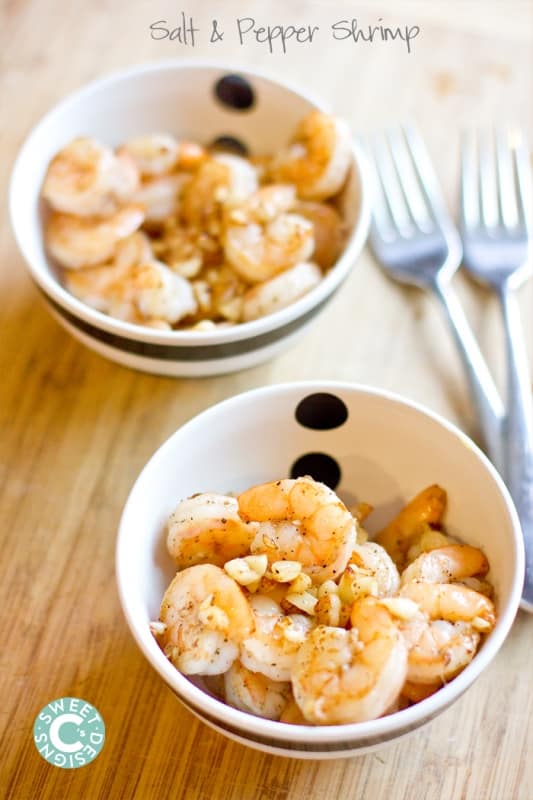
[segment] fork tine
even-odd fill
[[[487,230],[493,229],[498,224],[498,189],[496,173],[496,162],[494,150],[494,139],[490,132],[481,132],[478,137],[479,175],[479,180],[481,215],[483,223]]]
[[[433,226],[425,199],[422,192],[414,170],[413,161],[407,146],[404,134],[400,128],[395,128],[388,131],[387,136],[387,141],[404,199],[412,224],[419,227],[423,231],[430,230]]]
[[[397,231],[403,231],[412,226],[401,188],[384,135],[374,136],[373,146],[374,161],[384,199],[391,219]]]
[[[415,126],[411,123],[403,126],[404,135],[415,173],[418,179],[420,189],[425,200],[429,211],[435,221],[451,223],[444,201],[437,177],[422,139]]]
[[[531,224],[531,195],[532,173],[531,164],[528,151],[523,137],[520,133],[513,149],[514,159],[514,165],[517,188],[516,198],[518,209],[518,224],[529,231]]]
[[[499,201],[499,208],[500,220],[504,227],[514,227],[517,223],[518,219],[517,198],[517,192],[515,192],[515,180],[512,150],[508,130],[498,129],[496,136],[497,163],[498,177]]]
[[[359,142],[367,156],[370,167],[374,174],[374,191],[372,201],[371,238],[377,237],[385,241],[390,241],[396,237],[396,230],[394,221],[389,211],[376,164],[374,159],[370,142],[360,138]]]
[[[463,132],[461,147],[461,168],[460,191],[460,219],[462,230],[472,229],[478,226],[480,217],[480,213],[478,195],[478,169],[476,151],[476,138],[473,131]]]

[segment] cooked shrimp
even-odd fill
[[[197,306],[193,291],[189,282],[173,272],[163,263],[151,259],[151,261],[132,266],[120,282],[118,297],[114,297],[108,312],[112,316],[131,322],[143,324],[160,329],[167,329],[169,325],[174,324],[183,318],[195,313]]]
[[[184,222],[194,228],[218,235],[221,227],[223,210],[226,204],[236,204],[242,202],[258,188],[257,171],[245,158],[225,153],[215,155],[207,159],[194,174],[184,189],[181,210]]]
[[[224,153],[220,153],[212,156],[212,160],[220,167],[224,167],[226,176],[223,184],[218,187],[218,199],[227,204],[237,204],[242,202],[257,190],[258,186],[257,172],[254,166],[246,159],[232,154]]]
[[[450,680],[462,671],[473,659],[480,641],[480,634],[469,623],[438,620],[429,621],[422,616],[401,624],[400,628],[408,649],[407,679],[413,683],[434,686],[436,682],[444,682]]]
[[[242,664],[250,670],[264,675],[274,681],[282,682],[290,680],[292,666],[298,651],[312,627],[311,619],[303,614],[284,615],[279,605],[272,598],[262,595],[254,595],[249,598],[249,603],[254,619],[254,631],[242,640],[240,654]]]
[[[427,684],[448,680],[456,676],[474,658],[480,639],[480,632],[487,633],[493,628],[495,621],[494,605],[488,598],[462,585],[411,581],[400,590],[401,596],[410,598],[420,606],[421,613],[399,624],[408,647],[408,680],[416,683]]]
[[[312,254],[314,248],[313,229],[311,223],[302,216],[294,214],[282,214],[265,226],[255,223],[244,225],[231,225],[226,231],[224,242],[225,256],[237,273],[246,280],[252,283],[259,283],[268,279],[299,262],[307,260]]]
[[[139,185],[140,181],[140,174],[134,161],[126,154],[115,155],[114,165],[112,171],[111,187],[117,202],[117,207],[127,202],[134,203],[133,196]]]
[[[466,545],[453,544],[423,553],[419,556],[402,572],[401,579],[402,586],[414,580],[442,583],[457,581],[474,576],[486,574],[489,568],[488,560],[479,549]]]
[[[295,202],[294,188],[283,184],[262,187],[249,197],[247,201],[230,209],[226,216],[226,230],[224,240],[224,249],[227,260],[241,277],[252,283],[256,283],[268,280],[278,273],[300,262],[306,261],[311,255],[314,249],[313,225],[301,215],[289,213]]]
[[[226,215],[227,223],[236,222],[240,223],[251,222],[266,223],[272,221],[281,214],[293,210],[297,203],[297,199],[295,187],[289,184],[271,184],[260,188],[252,194],[240,204],[230,207]]]
[[[112,259],[107,264],[76,270],[67,270],[63,279],[66,287],[75,296],[91,307],[109,314],[113,308],[115,313],[118,306],[123,310],[120,317],[137,321],[135,311],[132,306],[132,298],[128,294],[129,275],[131,268],[143,263],[155,260],[149,238],[141,231],[137,231],[117,243]]]
[[[381,597],[394,595],[398,591],[400,580],[396,566],[384,548],[374,542],[365,542],[367,543],[355,545],[349,560],[349,564],[354,565],[358,570],[374,579],[376,583],[377,592],[377,596]]]
[[[173,272],[165,265],[154,260],[129,266],[107,265],[81,270],[77,273],[66,275],[65,282],[70,291],[89,305],[110,315],[128,321],[140,324],[157,322],[157,328],[163,323],[174,323],[196,311],[196,303],[191,286],[188,281]]]
[[[384,547],[392,558],[399,566],[403,566],[406,554],[414,537],[420,533],[426,525],[436,525],[441,522],[446,506],[446,492],[437,485],[431,485],[420,493],[402,508],[398,514],[376,537],[376,541]]]
[[[76,297],[95,309],[108,314],[112,307],[121,301],[124,293],[125,276],[129,267],[121,266],[112,263],[78,270],[69,270],[65,272],[64,283],[67,289]]]
[[[291,682],[279,682],[271,680],[261,673],[252,672],[244,667],[239,661],[235,661],[225,675],[225,694],[226,702],[241,710],[267,719],[278,720],[285,707],[291,695]]]
[[[195,171],[208,157],[208,151],[201,145],[196,142],[188,140],[180,140],[179,145],[179,152],[178,169],[186,171]]]
[[[309,723],[303,715],[298,705],[291,693],[291,696],[280,716],[279,721],[287,724],[304,725],[308,725]]]
[[[442,619],[454,622],[459,621],[471,622],[483,632],[489,632],[495,624],[495,612],[493,602],[485,595],[479,593],[461,584],[441,583],[433,583],[415,580],[402,586],[399,593],[403,597],[407,597],[417,603],[424,612],[428,614],[431,619]]]
[[[375,508],[373,506],[365,502],[359,502],[350,507],[350,511],[361,525],[365,520],[372,512]]]
[[[274,159],[272,168],[275,179],[295,184],[300,197],[307,200],[322,200],[337,194],[345,183],[351,163],[351,135],[348,125],[343,121],[319,111],[313,111],[301,121],[288,148]]]
[[[417,703],[433,694],[441,688],[442,688],[442,681],[437,681],[430,683],[422,684],[406,681],[402,689],[401,696],[411,703]]]
[[[457,582],[481,594],[483,594],[492,599],[494,595],[494,589],[492,585],[488,580],[476,577],[467,577],[457,581]]]
[[[128,276],[130,269],[141,263],[153,261],[153,254],[150,241],[144,233],[137,231],[117,243],[112,259],[109,263],[77,270],[69,270],[65,272],[64,281],[67,288],[77,297],[95,309],[108,313],[115,306],[126,303],[130,303],[128,317],[134,316],[135,312],[131,308],[130,300],[125,300],[128,282]]]
[[[145,217],[141,207],[127,206],[109,217],[100,221],[55,213],[49,218],[45,231],[45,241],[50,254],[63,266],[69,269],[75,269],[100,264],[111,259],[119,241],[129,236],[140,227]]]
[[[206,157],[206,151],[198,144],[185,141],[179,142],[171,135],[164,133],[154,133],[133,138],[119,148],[118,153],[121,154],[125,153],[132,158],[141,174],[146,177],[152,177],[165,175],[177,168],[186,170],[197,168]]]
[[[257,527],[241,519],[236,498],[213,493],[201,493],[180,502],[168,521],[167,549],[180,568],[207,561],[222,567],[228,560],[246,555],[249,551],[250,545]]]
[[[420,533],[415,536],[412,540],[406,555],[406,562],[408,564],[415,560],[420,554],[452,544],[457,543],[455,539],[439,530],[433,529],[430,525],[424,524]]]
[[[112,264],[124,269],[154,260],[154,254],[151,242],[148,236],[141,231],[137,231],[131,235],[121,240],[117,243],[113,256]]]
[[[286,479],[253,487],[240,495],[238,501],[241,517],[247,521],[255,521],[261,523],[251,545],[252,552],[267,554],[271,562],[279,560],[295,560],[300,562],[304,571],[311,576],[316,583],[339,576],[346,566],[355,545],[357,524],[343,503],[329,487],[307,476],[295,479]]]
[[[149,320],[154,319],[163,320],[173,324],[196,311],[197,305],[191,285],[187,280],[170,270],[164,263],[152,261],[132,267],[132,298],[142,317]]]
[[[219,674],[227,671],[238,656],[240,641],[253,630],[253,616],[240,586],[220,568],[211,564],[204,564],[190,567],[177,573],[164,595],[160,612],[160,621],[166,626],[158,638],[166,655],[183,674]]]
[[[146,225],[159,224],[169,217],[175,216],[179,210],[180,199],[185,186],[190,179],[186,173],[176,173],[178,174],[158,176],[142,182],[132,196],[132,200],[144,209]]]
[[[202,237],[200,233],[192,229],[181,226],[175,218],[164,220],[163,226],[159,226],[157,234],[152,240],[153,249],[158,258],[163,261],[174,271],[189,279],[196,277],[202,268],[205,254],[202,248]]]
[[[138,181],[138,174],[134,166],[118,159],[110,148],[93,139],[81,137],[73,140],[56,155],[50,164],[44,181],[42,193],[45,198],[56,211],[83,217],[106,216],[117,211],[117,198],[124,199],[135,187]]]
[[[404,640],[390,612],[377,599],[368,597],[355,602],[351,614],[352,630],[323,626],[315,628],[301,647],[295,661],[292,672],[292,681],[294,696],[304,716],[309,722],[323,724],[343,724],[374,719],[385,713],[398,697],[406,678],[407,652]]]
[[[331,205],[324,203],[301,201],[295,205],[295,212],[309,220],[313,226],[315,245],[313,259],[324,269],[329,269],[337,260],[344,246],[346,235],[344,223],[338,211]]]
[[[243,296],[242,311],[242,317],[245,322],[262,317],[284,308],[303,296],[318,284],[322,277],[321,269],[313,262],[301,262],[270,279],[249,289]]]
[[[223,264],[219,267],[208,270],[206,274],[206,278],[209,288],[211,308],[215,316],[236,322],[241,321],[243,310],[243,300],[247,285],[228,264]]]
[[[165,133],[159,134],[155,133],[133,138],[121,146],[117,152],[122,153],[127,153],[135,162],[142,176],[151,176],[162,175],[171,171],[177,163],[179,154],[179,145],[175,138]]]

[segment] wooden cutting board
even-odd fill
[[[130,636],[119,605],[114,578],[115,529],[129,489],[144,462],[172,431],[195,413],[239,391],[273,382],[317,378],[353,380],[395,390],[436,410],[476,436],[476,425],[457,357],[437,308],[425,295],[390,284],[366,251],[343,289],[304,338],[273,362],[241,373],[203,380],[173,380],[138,374],[105,361],[76,343],[50,318],[32,286],[10,232],[3,192],[0,248],[2,336],[0,342],[1,483],[0,488],[1,547],[0,796],[17,800],[197,798],[201,800],[315,800],[335,797],[446,800],[530,800],[533,796],[533,672],[533,619],[521,613],[498,658],[465,697],[426,728],[381,752],[350,760],[300,762],[261,754],[230,742],[198,722],[175,699],[144,660]],[[3,5],[1,175],[5,186],[15,153],[32,125],[59,98],[90,79],[135,62],[180,57],[257,66],[323,96],[361,134],[413,114],[421,126],[451,205],[456,208],[459,132],[462,127],[514,120],[533,133],[533,3],[529,0],[446,2],[319,2],[194,2],[185,11],[200,29],[195,44],[151,38],[150,24],[179,25],[181,8],[172,3],[124,2],[64,3],[59,0],[10,1]],[[106,747],[92,764],[77,770],[61,770],[44,762],[31,740],[35,715],[49,700],[68,695],[85,698],[99,708],[107,727]],[[494,299],[458,275],[456,285],[490,364],[501,379],[501,336]],[[246,15],[258,26],[278,24],[319,25],[321,35],[313,43],[287,44],[287,54],[250,40],[239,43],[234,21]],[[330,25],[357,17],[359,25],[387,24],[420,27],[408,53],[404,42],[332,40]],[[533,344],[531,287],[520,293],[529,345]],[[225,34],[222,41],[210,44],[208,33],[215,17]]]

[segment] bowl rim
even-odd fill
[[[391,391],[353,382],[326,380],[314,380],[282,383],[253,389],[232,396],[208,408],[191,418],[170,435],[151,456],[135,480],[124,506],[119,525],[115,554],[116,578],[120,602],[130,630],[142,652],[152,666],[183,702],[211,718],[238,728],[243,737],[249,732],[278,741],[330,745],[363,739],[379,741],[380,737],[400,735],[431,719],[446,708],[466,690],[490,663],[502,645],[509,632],[519,607],[525,566],[524,549],[520,523],[511,497],[502,479],[488,458],[474,442],[454,424],[436,412],[417,402]],[[127,548],[127,528],[130,511],[136,500],[136,494],[146,472],[172,449],[184,430],[190,431],[203,426],[220,412],[248,402],[256,396],[296,392],[340,391],[385,400],[409,409],[429,418],[474,453],[483,468],[490,476],[503,501],[509,520],[509,531],[514,563],[514,576],[508,598],[503,608],[499,608],[498,618],[495,626],[470,664],[452,681],[428,698],[408,708],[381,718],[364,722],[327,726],[295,725],[259,718],[229,706],[206,693],[178,671],[163,655],[161,651],[150,649],[141,630],[145,623],[137,622],[130,608],[129,599],[130,592],[125,585],[123,550]]]
[[[304,315],[328,299],[349,274],[367,239],[371,218],[371,173],[366,154],[353,133],[352,138],[352,167],[356,169],[359,187],[359,209],[358,216],[341,254],[319,283],[305,295],[288,306],[262,318],[214,331],[161,331],[116,319],[92,308],[68,292],[53,275],[36,264],[26,251],[24,227],[16,211],[16,191],[27,152],[53,117],[81,99],[88,98],[109,86],[132,80],[141,75],[167,71],[196,70],[216,70],[258,78],[300,97],[319,110],[327,111],[327,103],[289,81],[281,80],[258,68],[209,60],[190,62],[184,59],[168,59],[163,61],[139,64],[104,75],[72,91],[55,104],[33,125],[18,151],[11,173],[9,184],[9,212],[12,230],[20,252],[34,282],[52,302],[83,321],[112,335],[150,344],[190,347],[222,344],[255,338],[286,325]]]

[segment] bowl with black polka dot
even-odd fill
[[[152,132],[167,132],[178,138],[186,138],[236,154],[260,156],[277,152],[286,145],[300,120],[313,109],[329,110],[324,102],[282,80],[270,78],[251,69],[239,69],[225,65],[167,61],[131,67],[125,71],[98,79],[61,101],[38,122],[21,147],[12,174],[10,186],[10,211],[13,230],[30,275],[54,317],[77,339],[100,354],[126,366],[152,373],[174,376],[202,376],[238,371],[274,357],[305,331],[344,284],[366,241],[370,220],[369,180],[365,157],[354,138],[350,174],[337,201],[348,232],[342,253],[316,286],[300,298],[266,316],[233,325],[204,330],[183,329],[161,330],[123,321],[107,315],[76,298],[62,285],[57,267],[48,256],[43,241],[44,208],[39,195],[48,165],[55,154],[75,137],[90,136],[115,147],[133,137]]]
[[[213,406],[178,429],[149,460],[133,487],[121,517],[116,554],[117,581],[123,610],[133,636],[152,667],[190,711],[219,732],[246,745],[273,754],[309,759],[339,758],[362,754],[389,744],[432,721],[438,726],[438,716],[468,690],[497,654],[510,629],[519,604],[524,571],[523,546],[516,511],[500,476],[479,448],[462,431],[432,411],[398,395],[364,386],[335,382],[304,382],[269,386],[243,393]],[[332,488],[349,507],[364,501],[375,508],[364,524],[371,537],[382,528],[411,497],[430,484],[440,484],[447,492],[446,530],[466,543],[481,548],[489,560],[498,621],[469,665],[454,679],[426,700],[377,719],[342,725],[293,725],[253,716],[223,703],[204,683],[202,678],[182,675],[164,655],[150,631],[149,622],[158,618],[160,602],[176,568],[166,549],[166,520],[181,500],[199,492],[239,493],[258,483],[308,475]]]

